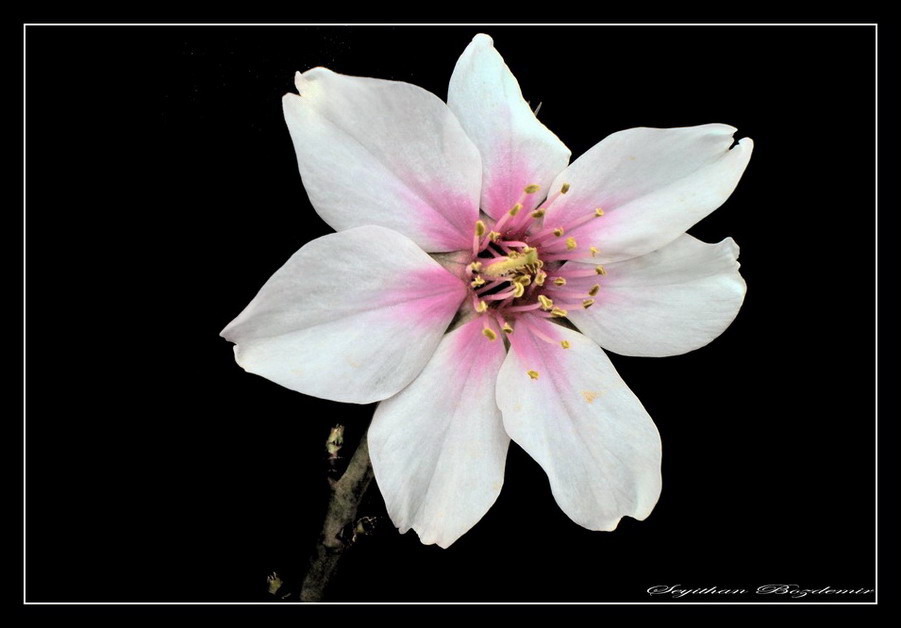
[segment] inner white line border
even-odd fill
[[[22,152],[23,179],[22,186],[22,258],[23,270],[22,293],[22,371],[23,379],[22,402],[23,406],[22,433],[23,480],[22,489],[22,604],[26,606],[127,606],[131,605],[198,606],[311,605],[370,606],[375,605],[398,606],[460,605],[464,606],[591,605],[666,605],[765,606],[798,605],[833,606],[870,606],[878,604],[879,591],[878,578],[878,427],[878,284],[878,82],[878,22],[778,22],[705,22],[661,23],[657,22],[541,23],[467,22],[435,23],[357,23],[339,22],[293,23],[263,22],[258,23],[124,22],[85,22],[71,23],[49,22],[27,22],[23,24],[22,41],[23,69],[22,77],[23,103]],[[28,601],[27,593],[27,463],[27,424],[26,393],[27,389],[26,338],[27,270],[26,266],[27,146],[27,29],[38,27],[387,27],[400,27],[682,27],[874,27],[874,105],[875,109],[874,142],[875,153],[874,170],[874,206],[875,214],[874,237],[875,375],[874,385],[875,403],[874,469],[875,507],[875,544],[874,577],[875,599],[871,602],[806,602],[738,601],[734,602],[664,601],[617,602],[613,601],[583,602],[299,602],[256,601],[244,602],[83,602]]]

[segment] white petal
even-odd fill
[[[401,82],[345,76],[317,67],[295,77],[300,95],[286,94],[283,100],[285,118],[292,137],[304,186],[315,209],[336,231],[373,223],[399,231],[430,252],[464,249],[471,244],[473,226],[478,217],[481,170],[479,153],[446,105],[434,95],[414,85]]]
[[[322,237],[308,243],[271,277],[243,312],[222,331],[222,336],[236,344],[236,361],[246,370],[302,393],[337,401],[368,403],[390,397],[409,383],[424,367],[467,292],[466,285],[441,267],[409,239],[384,227],[365,226]]]
[[[526,185],[539,184],[544,192],[529,196],[524,203],[527,210],[532,209],[545,195],[552,180],[569,163],[570,151],[559,139],[539,121],[522,95],[518,82],[493,46],[492,38],[480,33],[472,41],[458,60],[449,84],[448,105],[477,146],[482,156],[483,182],[481,200],[483,210],[496,219],[518,202]]]
[[[545,334],[570,343],[570,349],[548,343],[523,329],[519,320],[511,337],[513,344],[498,377],[497,399],[508,435],[542,466],[548,476],[554,497],[565,513],[576,523],[593,530],[613,530],[623,516],[645,519],[656,504],[661,488],[661,444],[656,427],[640,402],[619,376],[604,352],[593,341],[574,331],[542,320],[535,322]],[[527,371],[537,372],[537,379],[531,378]]]
[[[704,346],[721,334],[735,318],[743,302],[746,285],[739,272],[738,247],[730,237],[717,244],[706,244],[686,234],[659,250],[633,259],[606,265],[607,275],[596,278],[601,287],[593,306],[587,310],[571,309],[568,317],[580,330],[606,349],[623,355],[657,357],[681,354]]]
[[[732,148],[734,128],[720,123],[701,126],[669,129],[635,128],[612,134],[589,150],[557,177],[553,186],[568,182],[571,186],[569,193],[558,198],[548,211],[545,223],[564,226],[601,208],[605,214],[600,218],[591,220],[569,233],[582,243],[599,247],[601,261],[616,261],[639,256],[665,246],[726,201],[736,186],[750,159],[753,143],[748,137]]]
[[[397,395],[379,404],[369,431],[369,445],[376,479],[391,517],[402,533],[413,527],[424,543],[447,547],[476,524],[496,500],[502,486],[509,438],[505,432],[494,394],[496,378],[506,352],[502,340],[489,341],[482,333],[483,320],[477,319],[446,335],[432,358],[418,377]]]

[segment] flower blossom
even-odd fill
[[[308,242],[277,271],[222,335],[235,344],[236,361],[246,370],[301,393],[343,402],[378,403],[368,435],[374,474],[392,520],[402,532],[415,529],[423,543],[447,547],[477,523],[495,501],[503,484],[506,455],[511,438],[542,466],[557,503],[574,522],[592,530],[613,530],[624,515],[644,520],[655,507],[661,488],[661,442],[653,420],[616,371],[603,349],[627,356],[674,356],[702,347],[719,335],[736,316],[746,293],[733,240],[705,244],[684,232],[723,203],[735,188],[750,158],[753,143],[746,137],[733,146],[734,128],[721,124],[669,129],[635,128],[612,134],[570,164],[570,151],[533,113],[489,36],[477,35],[462,54],[451,77],[447,104],[427,91],[407,83],[342,75],[320,67],[296,75],[297,94],[287,94],[282,101],[305,189],[316,212],[338,232]]]

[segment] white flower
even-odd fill
[[[448,546],[478,522],[499,495],[511,437],[544,468],[559,506],[577,523],[592,530],[613,530],[623,516],[647,518],[660,493],[660,438],[652,420],[600,347],[629,356],[674,356],[706,345],[731,323],[744,300],[745,284],[738,272],[738,248],[730,238],[718,244],[702,243],[684,232],[728,199],[748,163],[753,143],[745,138],[733,147],[733,128],[719,124],[670,129],[635,128],[610,135],[570,165],[568,148],[535,118],[489,36],[477,35],[459,59],[450,82],[448,103],[409,83],[346,76],[318,67],[296,76],[298,94],[285,95],[284,109],[306,191],[318,214],[339,232],[305,244],[268,282],[221,335],[235,343],[236,360],[243,368],[294,390],[326,399],[358,403],[380,401],[368,435],[376,479],[394,523],[404,532],[415,528],[423,542]],[[558,323],[569,319],[582,333]]]

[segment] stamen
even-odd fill
[[[587,309],[588,308],[595,303],[595,299],[585,299],[582,303],[583,308]]]
[[[478,261],[475,261],[470,264],[471,271],[477,272],[481,270],[482,268],[482,262]]]
[[[558,227],[558,228],[553,229],[553,234],[557,237],[561,237],[565,232],[565,231],[562,227]]]
[[[488,305],[484,300],[480,300],[478,304],[475,308],[476,312],[480,313],[484,313],[488,309]]]
[[[539,378],[539,374],[537,371],[533,370],[529,370],[528,369],[527,374],[531,379],[535,380]]]
[[[604,210],[603,212],[602,208],[599,207],[595,209],[595,215],[596,217],[600,217],[604,215]]]
[[[513,283],[513,294],[514,298],[519,298],[523,296],[525,289],[522,283]]]
[[[473,288],[477,288],[485,284],[486,283],[484,279],[478,276],[475,280],[471,281],[471,285]]]
[[[561,194],[565,194],[569,191],[570,187],[570,183],[564,183],[561,188],[560,192]]]
[[[601,275],[605,275],[608,273],[602,265],[598,265],[595,269],[596,274]]]
[[[532,212],[531,211],[531,216],[536,219],[543,217],[546,213],[544,209],[539,209]]]
[[[475,235],[479,237],[483,236],[486,231],[486,227],[485,223],[481,220],[477,220],[475,224]]]
[[[505,322],[502,327],[502,329],[506,334],[510,334],[513,333],[514,329],[513,328],[509,323]]]
[[[545,295],[539,295],[538,300],[541,304],[541,309],[547,311],[551,311],[554,307],[553,301]]]
[[[592,257],[594,257],[599,253],[599,249],[594,246],[592,246],[588,248],[590,252]]]
[[[550,312],[552,317],[566,317],[568,313],[567,311],[562,309],[558,307],[554,307]]]
[[[497,231],[490,231],[488,235],[488,239],[493,242],[497,242],[500,238],[501,237],[501,233]]]
[[[495,341],[497,338],[497,334],[493,330],[488,327],[483,327],[482,334],[490,341]]]
[[[560,343],[562,347],[562,348],[566,349],[570,348],[571,345],[569,341],[565,340],[562,340]]]
[[[536,248],[529,248],[528,252],[523,248],[524,254],[512,252],[506,257],[501,257],[487,265],[484,269],[482,274],[490,279],[495,278],[502,278],[515,271],[532,265],[536,265],[539,261]]]
[[[588,292],[589,296],[593,296],[592,297],[597,295],[600,289],[600,284],[595,284]]]
[[[568,237],[566,240],[566,246],[568,250],[573,250],[577,248],[577,243],[574,237]]]
[[[545,271],[540,270],[536,273],[534,282],[536,286],[543,286],[545,282],[547,275]]]
[[[536,184],[530,184],[524,188],[524,193],[527,194],[532,194],[540,190],[540,185]]]

